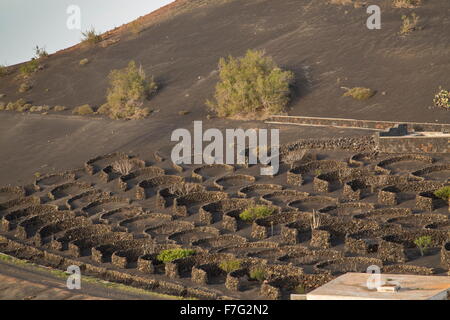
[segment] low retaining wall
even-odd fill
[[[450,124],[425,123],[407,122],[382,121],[370,120],[359,120],[353,119],[331,118],[310,117],[292,116],[272,116],[265,122],[269,123],[292,124],[300,125],[319,126],[328,126],[363,129],[381,130],[382,131],[394,128],[401,124],[405,124],[409,131],[419,131],[442,132],[446,132],[450,131]]]

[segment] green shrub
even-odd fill
[[[240,269],[242,264],[243,263],[239,260],[228,260],[221,262],[219,265],[220,269],[221,269],[227,273],[229,273]]]
[[[250,279],[256,280],[261,282],[265,280],[266,279],[266,275],[264,269],[262,268],[256,268],[252,270],[251,270],[249,275]]]
[[[96,31],[92,26],[91,29],[89,29],[84,32],[82,32],[82,42],[89,45],[93,45],[98,43],[102,41],[102,36],[98,33]]]
[[[448,110],[450,110],[450,91],[441,89],[440,87],[440,91],[436,94],[434,99],[433,101],[435,106],[444,108]]]
[[[448,201],[450,198],[450,186],[446,186],[444,187],[439,189],[434,192],[434,195],[439,198],[443,199],[444,201]]]
[[[393,0],[393,6],[399,8],[412,8],[420,6],[422,4],[423,0]]]
[[[252,207],[248,208],[242,212],[239,216],[241,220],[249,222],[251,222],[255,220],[260,218],[264,218],[270,216],[274,213],[275,209],[270,207],[264,206],[255,206],[257,207]]]
[[[85,58],[83,59],[81,59],[79,63],[79,65],[83,66],[89,63],[89,59]]]
[[[27,102],[23,99],[18,99],[18,100],[14,102],[10,102],[5,106],[5,110],[10,111],[19,111],[23,106],[27,104]]]
[[[1,65],[0,66],[0,77],[8,75],[10,72],[10,71],[7,66]]]
[[[8,111],[12,111],[16,110],[16,106],[15,106],[14,102],[9,102],[4,108],[4,110]]]
[[[161,251],[157,257],[157,260],[161,262],[166,263],[171,262],[175,260],[191,256],[195,254],[195,250],[189,249],[183,249],[180,248],[176,249],[169,249]]]
[[[20,112],[25,112],[29,111],[32,106],[31,104],[27,103],[17,108],[17,111]]]
[[[354,88],[343,88],[347,90],[347,92],[342,96],[347,97],[352,97],[353,99],[360,100],[366,100],[370,98],[375,95],[375,92],[372,90],[368,88],[360,87],[356,87]]]
[[[306,294],[306,290],[304,286],[300,284],[294,288],[294,290],[295,294]]]
[[[72,114],[77,115],[90,115],[94,113],[94,111],[90,105],[88,104],[87,104],[74,108],[74,111],[73,109]]]
[[[27,82],[25,82],[20,85],[18,90],[20,93],[24,93],[30,90],[33,87]]]
[[[432,240],[431,236],[422,236],[414,240],[414,244],[419,248],[421,255],[422,256],[424,256],[426,252],[432,245]]]
[[[412,15],[410,16],[403,15],[402,18],[402,25],[400,29],[400,34],[402,35],[406,35],[416,30],[419,22],[419,17],[416,13],[412,13]]]
[[[21,65],[19,71],[20,69],[20,73],[24,76],[29,76],[33,73],[37,71],[39,68],[39,61],[36,59],[34,58],[29,61],[28,62]]]
[[[58,112],[65,111],[67,108],[64,106],[54,106],[53,111]]]
[[[207,105],[221,117],[225,117],[237,115],[249,116],[250,115],[266,115],[280,113],[284,111],[290,99],[290,85],[294,78],[294,74],[289,71],[283,71],[277,66],[271,57],[265,56],[264,51],[259,51],[249,50],[244,57],[239,58],[235,58],[231,56],[227,59],[221,58],[219,64],[220,81],[217,83],[215,91],[215,101],[207,101]]]
[[[102,106],[99,111],[100,113],[109,115],[112,119],[141,119],[146,117],[150,113],[149,109],[143,107],[144,101],[157,91],[157,86],[153,78],[147,79],[146,75],[142,67],[138,68],[135,62],[131,61],[126,68],[119,70],[112,70],[109,76],[110,86],[107,93],[107,104]]]
[[[42,106],[32,106],[29,110],[30,112],[34,112],[38,113],[39,112],[48,112],[50,109],[50,107],[46,105]]]

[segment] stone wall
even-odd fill
[[[378,147],[379,151],[389,153],[415,152],[422,153],[450,153],[450,138],[445,136],[441,137],[409,136],[389,137],[385,136],[381,137],[378,132],[374,137]]]

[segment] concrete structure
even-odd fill
[[[339,277],[307,294],[307,300],[447,300],[450,292],[450,276],[429,276],[407,275],[401,275],[381,274],[382,282],[393,283],[399,283],[400,289],[395,292],[380,292],[376,289],[368,290],[367,282],[372,275],[367,273],[348,273]],[[297,297],[292,297],[293,300]]]

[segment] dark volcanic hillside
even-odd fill
[[[36,105],[60,105],[72,107],[87,103],[97,107],[104,103],[109,70],[125,67],[131,58],[143,65],[147,73],[155,76],[162,88],[157,96],[148,103],[150,108],[161,111],[152,117],[171,116],[181,110],[190,110],[196,119],[206,116],[204,101],[212,95],[217,76],[216,72],[218,59],[229,54],[241,55],[249,48],[265,49],[280,65],[295,72],[297,77],[296,92],[289,113],[295,115],[431,122],[450,122],[450,113],[430,106],[439,86],[450,87],[449,75],[450,69],[450,1],[428,0],[422,7],[415,9],[394,9],[389,1],[372,0],[369,4],[379,4],[382,8],[382,30],[368,30],[365,26],[368,15],[365,8],[330,4],[325,0],[232,0],[226,1],[179,1],[139,21],[147,26],[137,37],[125,26],[109,33],[107,42],[115,39],[119,41],[104,48],[101,44],[91,48],[76,47],[54,54],[45,61],[46,68],[33,76],[33,89],[22,95],[16,91],[22,81],[15,79],[17,72],[0,80],[0,94],[7,94],[2,100],[13,101],[23,97]],[[375,98],[362,102],[341,97],[344,87],[364,86],[379,91]],[[401,23],[401,15],[415,11],[420,16],[422,29],[403,37],[398,34]],[[82,68],[78,62],[85,57],[92,61]]]

